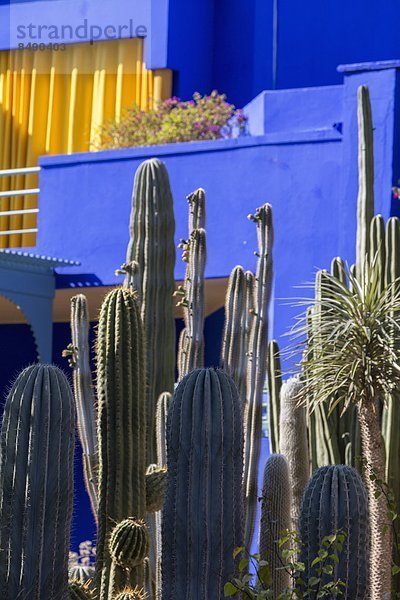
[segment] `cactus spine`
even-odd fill
[[[84,583],[79,580],[70,580],[68,584],[68,600],[95,600],[94,592],[91,590],[89,585]]]
[[[139,265],[138,290],[141,300],[141,313],[146,341],[146,357],[148,376],[147,439],[147,464],[153,463],[155,455],[155,417],[156,403],[160,394],[165,391],[173,391],[175,372],[175,326],[173,301],[174,283],[175,249],[174,237],[175,225],[173,209],[173,203],[168,174],[164,164],[159,159],[149,159],[140,165],[135,175],[130,226],[130,239],[127,251],[126,264],[134,262]]]
[[[303,385],[300,381],[298,377],[293,377],[283,383],[281,391],[280,426],[280,451],[287,458],[289,466],[290,482],[290,487],[292,491],[292,508],[291,512],[292,522],[291,530],[297,531],[302,496],[310,475],[310,469],[307,434],[306,411],[304,404],[298,405],[302,400]]]
[[[185,600],[196,597],[200,600],[224,598],[223,587],[235,570],[232,553],[235,547],[242,545],[242,467],[243,449],[241,404],[233,381],[223,370],[199,369],[191,372],[183,378],[176,389],[168,416],[167,444],[168,448],[168,463],[167,486],[163,512],[162,534],[163,546],[162,581],[162,600]]]
[[[90,353],[88,340],[90,323],[87,299],[82,293],[71,298],[71,324],[72,346],[76,351],[76,356],[73,365],[73,382],[78,432],[82,448],[83,468],[86,489],[89,496],[93,513],[97,523],[97,484],[98,462],[98,450],[95,401],[90,363]]]
[[[91,566],[77,565],[69,568],[69,581],[79,581],[84,584],[88,583],[89,585],[93,582],[95,574],[95,568]]]
[[[312,563],[320,550],[322,538],[342,530],[346,536],[342,551],[338,556],[339,560],[334,569],[334,574],[329,576],[329,580],[340,578],[346,585],[343,589],[343,598],[350,600],[364,600],[369,597],[369,567],[370,563],[369,546],[370,539],[369,531],[368,499],[364,485],[358,472],[352,467],[345,465],[335,465],[318,468],[314,473],[305,490],[302,503],[300,522],[300,536],[303,544],[301,551],[300,559],[305,565],[304,579],[306,583],[315,573]]]
[[[115,596],[112,600],[146,600],[147,596],[143,590],[137,587],[133,588],[127,588]]]
[[[205,221],[205,192],[201,188],[188,196],[189,212],[189,240],[181,240],[180,246],[183,250],[183,259],[187,264],[184,283],[175,294],[182,298],[177,305],[183,307],[185,327],[180,336],[178,364],[180,379],[192,369],[202,367],[204,360],[204,276],[206,261],[206,233],[204,229]]]
[[[127,583],[143,587],[144,583],[143,565],[130,569],[127,582],[125,571],[113,563],[108,543],[113,526],[128,518],[144,520],[146,511],[145,473],[146,469],[146,414],[144,340],[138,302],[135,293],[126,288],[112,290],[106,297],[101,308],[98,330],[97,347],[98,434],[99,444],[99,522],[97,549],[96,578],[99,600],[108,600]]]
[[[247,392],[245,412],[245,443],[244,476],[246,505],[245,528],[245,546],[250,547],[254,531],[257,503],[258,464],[260,455],[262,428],[262,398],[267,366],[268,330],[268,313],[271,294],[273,273],[272,264],[273,231],[272,218],[272,210],[270,204],[265,204],[249,217],[256,223],[259,249],[257,254],[258,258],[254,294],[254,315],[252,320],[249,347],[249,360],[247,378]]]
[[[267,460],[264,468],[259,541],[259,551],[262,559],[267,560],[270,566],[272,582],[271,586],[274,600],[290,586],[290,573],[281,567],[285,563],[281,554],[285,546],[280,547],[279,541],[286,531],[291,529],[291,490],[288,461],[282,454],[273,454]]]
[[[48,365],[35,365],[27,368],[20,373],[6,400],[1,433],[0,492],[0,545],[2,552],[0,563],[0,597],[4,600],[27,598],[31,600],[65,600],[68,587],[68,557],[73,496],[74,410],[72,393],[65,376],[58,368]]]

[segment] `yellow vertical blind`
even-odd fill
[[[136,104],[145,110],[152,107],[153,103],[171,96],[172,75],[170,70],[147,70],[143,61],[143,40],[138,38],[79,44],[66,45],[64,50],[16,50],[0,52],[0,169],[36,166],[38,157],[45,154],[70,153],[96,149],[99,127],[106,121],[119,120],[124,109]],[[36,214],[0,216],[0,231],[36,228]],[[33,188],[39,187],[36,174],[0,178],[0,191]],[[0,211],[37,208],[37,199],[34,195],[0,199]],[[0,235],[0,247],[35,246],[36,234]]]

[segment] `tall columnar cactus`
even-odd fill
[[[344,465],[324,466],[315,471],[304,492],[300,520],[300,535],[302,542],[300,559],[305,565],[305,572],[302,578],[306,581],[317,574],[312,564],[320,549],[322,538],[341,530],[346,534],[343,549],[338,555],[339,560],[334,569],[334,573],[328,576],[329,580],[340,579],[347,585],[343,589],[343,598],[350,600],[364,600],[369,597],[369,577],[370,557],[369,550],[370,536],[367,492],[360,476],[354,468]]]
[[[187,263],[184,286],[178,290],[178,294],[185,294],[178,304],[183,306],[185,327],[182,333],[179,347],[180,355],[178,361],[180,378],[194,368],[202,367],[204,360],[204,276],[206,260],[206,234],[204,229],[196,229],[191,232],[189,240],[184,245],[184,257]]]
[[[292,523],[291,530],[297,531],[302,496],[310,475],[310,466],[307,433],[307,422],[306,408],[304,404],[303,389],[305,388],[298,377],[292,377],[283,383],[281,390],[280,423],[280,451],[287,459],[289,464],[290,484],[293,499],[291,516],[292,518]]]
[[[134,262],[139,264],[138,290],[141,301],[141,312],[146,340],[146,356],[148,379],[147,434],[148,438],[147,451],[147,464],[153,463],[155,456],[155,417],[156,403],[160,394],[165,391],[173,391],[175,375],[175,328],[173,298],[174,288],[175,246],[174,237],[175,225],[173,209],[173,202],[166,166],[159,159],[150,159],[140,165],[135,176],[130,224],[130,239],[127,251],[126,264]]]
[[[167,464],[167,442],[166,438],[167,424],[167,417],[170,404],[172,400],[172,395],[167,392],[161,394],[157,402],[156,419],[156,435],[157,457],[157,463],[159,468]],[[162,578],[162,538],[161,534],[162,528],[162,513],[160,509],[159,511],[155,513],[154,523],[155,553],[155,580],[156,600],[161,600],[162,588],[161,584]],[[167,482],[165,480],[164,487]],[[164,488],[164,496],[165,494],[165,486]]]
[[[374,166],[373,133],[372,115],[369,91],[366,86],[359,86],[358,91],[358,155],[359,183],[357,209],[357,235],[356,254],[357,276],[361,277],[365,257],[369,255],[370,223],[374,214]]]
[[[310,450],[313,468],[330,464],[338,464],[345,463],[354,466],[358,465],[357,459],[360,455],[361,449],[359,426],[357,420],[357,410],[355,406],[350,406],[345,414],[341,414],[342,410],[340,406],[330,411],[327,404],[320,404],[315,406],[313,411],[309,416],[309,430]],[[323,270],[316,273],[315,292],[315,304],[310,310],[309,324],[314,331],[310,329],[309,334],[307,352],[319,356],[324,352],[320,334],[322,321],[329,318],[324,313],[324,302],[328,289],[329,273]],[[346,288],[348,284],[346,279],[343,261],[339,258],[334,258],[331,265],[331,274]],[[308,398],[308,403],[312,405],[312,398]]]
[[[179,344],[178,371],[180,379],[192,369],[202,367],[204,360],[204,277],[206,262],[206,233],[204,229],[205,223],[205,193],[203,189],[199,189],[188,196],[189,212],[189,240],[181,240],[180,246],[183,250],[183,259],[187,264],[184,283],[174,294],[181,298],[177,305],[183,308],[185,327],[181,334]]]
[[[205,228],[206,216],[206,198],[204,189],[198,188],[196,191],[188,195],[187,199],[189,207],[189,233],[195,229]]]
[[[288,462],[282,454],[273,454],[267,460],[264,467],[259,542],[259,552],[262,559],[268,561],[271,571],[271,586],[274,599],[290,587],[290,572],[282,567],[286,564],[281,552],[287,547],[279,543],[287,530],[291,530],[291,523],[292,497]]]
[[[400,464],[399,460],[400,454],[400,395],[398,390],[393,390],[392,394],[388,395],[383,409],[382,422],[382,435],[385,443],[386,465],[386,478],[395,495],[396,501],[399,502],[400,498]],[[385,245],[386,261],[385,283],[388,285],[393,284],[400,276],[400,223],[398,219],[394,217],[388,220],[386,231],[386,241]],[[399,339],[398,332],[393,328],[392,342],[391,344],[394,351],[399,352]],[[393,313],[392,318],[398,320],[399,314]]]
[[[282,376],[279,346],[276,340],[270,340],[268,347],[267,376],[268,386],[268,423],[270,450],[271,453],[279,453],[280,443],[280,393],[282,385]]]
[[[167,437],[168,447],[168,463],[167,486],[163,512],[162,535],[163,544],[162,565],[162,600],[185,600],[192,598],[203,600],[224,598],[223,586],[235,573],[233,549],[242,544],[242,525],[243,505],[242,484],[243,444],[241,403],[233,380],[223,370],[199,369],[193,371],[183,378],[176,389],[169,412]]]
[[[332,412],[329,416],[329,409],[326,404],[322,403],[314,407],[309,422],[313,448],[313,467],[340,463],[344,461],[344,455],[341,451],[342,442],[345,443],[344,439],[339,438],[338,433],[339,409]],[[315,303],[312,309],[313,318],[310,319],[310,326],[312,329],[309,333],[307,352],[312,352],[315,357],[321,356],[324,350],[321,335],[321,325],[326,316],[324,313],[324,296],[327,292],[326,283],[328,280],[328,274],[326,270],[317,271],[315,282]],[[312,399],[309,397],[309,404],[312,404]],[[332,267],[336,268],[336,264]]]
[[[272,288],[273,268],[272,257],[273,237],[272,210],[270,204],[265,204],[249,217],[257,224],[258,248],[258,258],[254,294],[254,315],[252,320],[249,344],[249,350],[245,415],[245,445],[244,474],[246,506],[245,527],[245,545],[250,548],[254,530],[257,506],[258,465],[260,454],[262,430],[262,399],[267,367],[268,331],[268,314]]]
[[[109,292],[102,304],[99,321],[97,343],[98,436],[99,442],[99,524],[97,546],[96,578],[99,600],[108,600],[126,584],[144,586],[143,564],[138,564],[127,572],[112,560],[109,544],[110,535],[115,525],[129,518],[144,520],[146,512],[146,493],[145,484],[146,462],[146,397],[145,392],[146,376],[144,354],[144,340],[138,302],[135,293],[126,288],[118,289]]]
[[[249,343],[250,325],[252,317],[254,285],[254,275],[250,272],[245,272],[241,266],[236,266],[230,274],[226,296],[225,307],[225,320],[221,356],[221,365],[223,369],[231,375],[237,386],[241,398],[245,401],[246,397],[246,376],[248,360],[248,349]]]
[[[90,352],[88,340],[90,323],[87,299],[82,293],[71,298],[71,323],[72,347],[75,352],[72,362],[73,372],[73,382],[78,431],[82,448],[83,466],[85,484],[90,500],[93,513],[97,522],[97,485],[98,463],[98,450],[95,401],[90,363]]]
[[[167,417],[170,404],[173,396],[168,392],[161,394],[157,402],[156,417],[156,430],[157,464],[160,466],[166,465],[167,461],[166,454],[167,447],[166,446],[166,437]]]
[[[4,600],[27,598],[31,600],[64,600],[68,590],[68,558],[73,497],[74,407],[72,393],[65,376],[57,367],[46,365],[35,365],[27,368],[18,376],[6,400],[1,432],[0,495],[0,597]]]

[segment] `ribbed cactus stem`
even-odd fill
[[[369,245],[370,223],[374,214],[374,163],[373,130],[371,106],[368,86],[359,86],[357,95],[358,105],[357,113],[358,117],[358,160],[359,182],[357,206],[357,235],[356,254],[357,276],[361,277],[365,258],[369,253]]]
[[[276,340],[270,340],[268,347],[267,376],[268,386],[268,423],[269,435],[270,453],[279,453],[280,451],[280,400],[280,393],[282,385],[282,378],[279,346]]]
[[[183,334],[184,338],[182,342],[182,346],[185,350],[183,356],[179,361],[181,369],[179,374],[180,378],[192,369],[202,367],[204,360],[204,276],[206,260],[206,234],[204,229],[195,229],[191,233],[187,246],[188,260],[184,286],[185,292],[186,304],[184,310],[185,329]]]
[[[250,547],[254,532],[258,493],[258,465],[260,454],[262,430],[262,400],[267,368],[268,330],[268,314],[272,288],[273,268],[272,258],[273,236],[272,211],[270,204],[265,204],[250,217],[257,225],[258,249],[258,258],[254,294],[254,313],[250,332],[245,417],[245,440],[244,475],[246,504],[245,527],[245,546]]]
[[[168,416],[168,465],[167,486],[163,512],[162,538],[163,542],[162,565],[162,600],[186,600],[191,597],[200,600],[218,600],[224,598],[223,586],[234,575],[235,567],[233,556],[234,548],[242,545],[242,516],[243,512],[242,471],[243,448],[241,403],[233,380],[223,370],[197,369],[185,376],[176,389]]]
[[[315,437],[314,448],[316,455],[314,458],[318,466],[340,463],[342,459],[340,451],[340,441],[337,434],[338,420],[339,416],[338,411],[329,415],[329,410],[327,404],[323,403],[314,407],[313,414],[311,420],[311,436]],[[315,357],[321,356],[323,350],[323,345],[320,334],[323,320],[327,320],[324,314],[324,294],[327,287],[327,271],[322,270],[317,272],[315,284],[315,304],[313,308],[313,318],[311,319],[312,335],[312,351]]]
[[[48,365],[35,365],[27,368],[20,373],[6,399],[1,432],[0,489],[0,596],[2,600],[13,600],[25,598],[32,600],[64,600],[68,592],[68,558],[73,497],[74,426],[75,422],[72,392],[64,374],[56,367]]]
[[[371,263],[375,262],[375,267],[379,273],[380,293],[384,290],[385,285],[386,257],[385,226],[385,224],[382,215],[375,215],[371,221],[370,226],[370,254],[369,259]],[[389,261],[390,263],[390,256]]]
[[[123,264],[120,270],[117,271],[116,274],[125,274],[124,286],[135,290],[138,295],[139,301],[141,298],[141,289],[142,277],[140,265],[137,261],[132,260],[131,262]]]
[[[283,383],[281,391],[280,432],[280,452],[287,458],[289,466],[290,481],[290,485],[292,492],[292,524],[291,529],[298,532],[298,522],[302,497],[310,475],[310,465],[307,434],[307,420],[306,409],[304,405],[304,387],[298,377],[292,377]]]
[[[148,466],[146,474],[146,509],[148,513],[153,512],[157,512],[161,510],[163,505],[166,483],[166,478],[167,474],[166,467],[160,467],[155,464]]]
[[[341,283],[347,287],[347,282],[345,265],[342,258],[338,257],[336,257],[332,260],[331,265],[331,274],[338,279]]]
[[[346,584],[340,597],[346,600],[364,600],[368,598],[379,599],[369,595],[370,540],[368,504],[367,492],[359,474],[354,468],[346,465],[323,466],[315,471],[304,492],[300,521],[300,535],[302,542],[300,560],[306,565],[303,579],[307,582],[315,575],[317,566],[312,564],[321,548],[322,539],[341,530],[345,535],[343,549],[338,555],[338,561],[332,574],[322,578],[325,583],[339,579]],[[385,597],[380,595],[381,600]]]
[[[95,399],[93,385],[90,362],[89,333],[90,323],[87,299],[82,293],[71,298],[71,325],[72,345],[76,350],[76,355],[73,367],[73,384],[78,432],[82,448],[83,468],[86,489],[89,496],[93,513],[97,523],[97,512],[98,494],[97,485],[98,463],[98,443],[97,439]]]
[[[125,571],[113,566],[108,541],[115,524],[129,518],[144,520],[146,511],[145,473],[146,469],[146,377],[144,355],[144,340],[138,302],[135,293],[126,288],[118,288],[108,293],[101,307],[98,330],[97,347],[98,434],[99,444],[99,526],[97,546],[96,578],[99,600],[108,600],[125,585]],[[139,565],[129,571],[129,585],[144,587],[143,565]]]
[[[68,600],[95,600],[95,596],[93,591],[88,584],[83,582],[79,580],[70,580],[68,584],[68,597],[67,595]]]
[[[361,453],[361,442],[359,426],[357,415],[357,409],[354,405],[350,405],[344,414],[341,414],[341,406],[336,406],[328,420],[334,424],[335,429],[331,426],[331,435],[335,436],[338,441],[338,447],[340,458],[335,460],[338,463],[342,463],[354,466],[359,466],[359,457]],[[347,288],[349,283],[344,262],[340,257],[336,257],[332,260],[331,267],[331,274]],[[371,237],[370,246],[371,251],[379,241],[379,235]],[[379,222],[374,218],[371,223],[371,227],[377,227],[378,231],[380,227]],[[325,463],[319,466],[325,466]]]
[[[157,402],[156,419],[156,428],[157,462],[159,468],[167,464],[167,443],[166,439],[167,425],[167,419],[169,407],[172,400],[172,395],[168,392],[161,394]],[[162,528],[162,513],[160,509],[155,515],[154,533],[155,543],[155,578],[156,600],[161,600],[162,588],[162,574],[161,570],[162,566],[162,538],[161,534]],[[165,485],[166,487],[166,477],[165,479]],[[165,487],[163,499],[165,495]]]
[[[382,435],[385,443],[386,465],[386,478],[395,495],[396,501],[399,502],[400,496],[400,393],[395,389],[392,394],[386,398],[386,402],[383,409],[382,422]],[[395,216],[388,220],[386,231],[386,262],[385,285],[392,285],[400,276],[400,222]],[[391,345],[394,351],[399,352],[399,340],[395,328],[393,328]],[[398,321],[400,315],[393,312],[392,316],[394,320]]]
[[[206,197],[204,189],[198,188],[197,190],[187,196],[187,199],[189,207],[189,233],[196,229],[205,228],[206,218]]]
[[[148,555],[149,547],[149,538],[147,528],[145,522],[134,518],[128,518],[117,524],[111,533],[109,541],[109,547],[111,556],[114,563],[125,569],[129,570],[137,566],[141,566]]]
[[[167,461],[166,452],[166,433],[168,410],[173,396],[169,392],[165,392],[158,398],[156,413],[156,427],[157,449],[157,464],[160,466],[166,465]]]
[[[241,330],[244,307],[244,300],[245,280],[244,269],[240,266],[236,266],[232,271],[230,275],[226,294],[225,309],[225,319],[221,355],[221,366],[226,372],[230,374],[237,384],[237,374],[242,348],[241,340],[242,342]]]
[[[232,271],[229,278],[225,304],[225,320],[221,356],[221,367],[232,376],[237,386],[241,398],[245,403],[246,369],[247,371],[249,336],[249,324],[252,318],[251,312],[253,296],[254,277],[252,273],[248,272],[245,273],[241,266],[236,266]]]
[[[273,454],[267,460],[264,467],[259,540],[259,550],[262,560],[267,560],[270,566],[272,582],[271,586],[274,600],[290,586],[290,572],[282,567],[286,562],[282,555],[282,551],[288,548],[287,544],[281,546],[279,542],[287,530],[291,531],[291,499],[292,501],[288,462],[282,454]]]
[[[126,263],[137,262],[140,268],[140,284],[138,283],[141,305],[141,313],[146,339],[146,359],[148,375],[147,438],[147,464],[153,463],[155,458],[155,417],[156,403],[160,394],[165,391],[173,391],[175,376],[175,330],[173,294],[175,287],[174,277],[175,259],[175,247],[174,236],[175,226],[172,196],[166,166],[159,160],[154,158],[141,163],[135,175],[130,223],[130,239],[127,251]]]
[[[192,369],[202,367],[204,360],[204,277],[206,262],[206,233],[204,229],[205,223],[205,193],[203,189],[198,189],[187,197],[189,208],[189,236],[188,240],[182,240],[179,246],[183,249],[183,259],[187,264],[183,287],[174,294],[182,296],[177,306],[182,306],[184,315],[185,327],[181,334],[178,357],[178,373],[180,379]]]

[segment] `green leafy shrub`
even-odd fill
[[[226,96],[215,91],[208,95],[203,96],[196,92],[191,101],[182,101],[175,96],[160,103],[154,108],[147,111],[142,110],[137,106],[127,109],[119,122],[111,121],[105,124],[100,128],[98,149],[119,148],[138,146],[146,146],[179,142],[200,141],[236,137],[246,132],[247,118],[242,109],[237,109],[231,104],[226,101]]]
[[[283,531],[277,545],[282,549],[281,568],[289,573],[291,581],[291,586],[277,596],[272,588],[271,562],[259,554],[250,554],[242,547],[235,549],[234,555],[239,561],[238,568],[239,576],[226,583],[224,587],[225,597],[246,598],[250,600],[263,600],[275,598],[279,600],[316,600],[322,598],[336,598],[342,596],[346,585],[342,580],[335,578],[334,572],[346,537],[344,531],[339,531],[322,539],[320,548],[312,564],[315,568],[315,575],[306,582],[303,578],[305,564],[297,560],[297,549],[301,541],[296,532]],[[328,575],[329,581],[325,580]]]

